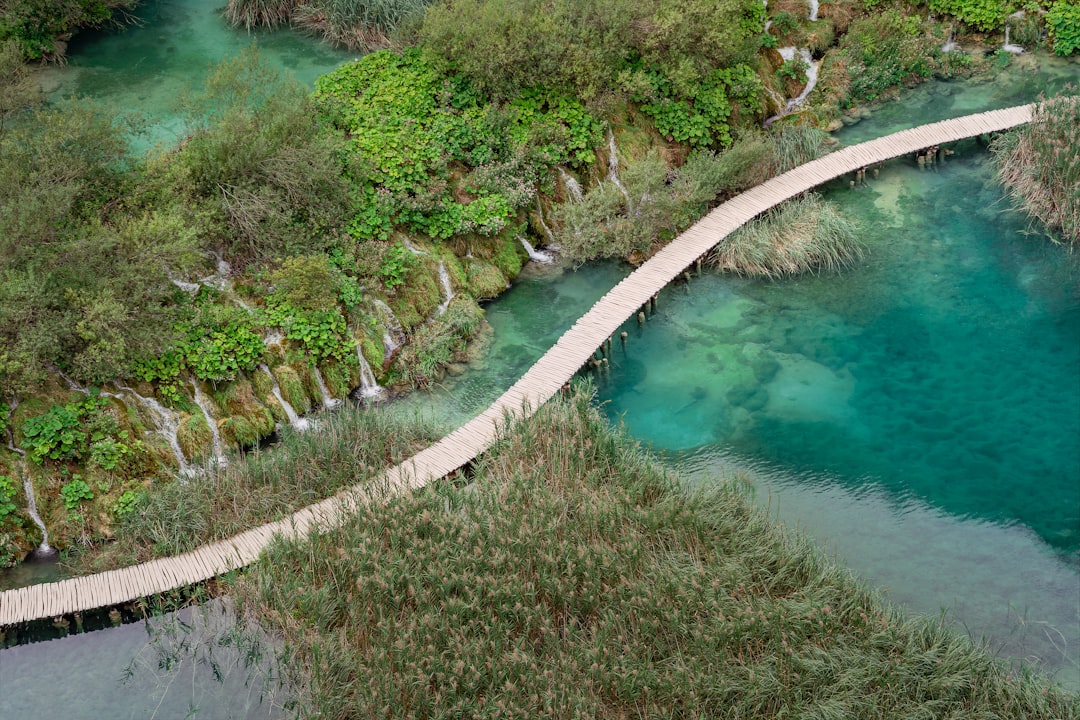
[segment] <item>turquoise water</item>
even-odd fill
[[[313,85],[315,78],[354,56],[290,30],[245,32],[230,29],[219,15],[224,0],[150,0],[136,7],[134,14],[140,22],[115,32],[84,32],[75,36],[69,46],[67,66],[49,68],[41,73],[42,83],[50,97],[87,96],[110,105],[119,113],[142,112],[148,120],[147,133],[139,140],[142,147],[159,143],[171,146],[183,136],[183,126],[176,107],[179,97],[199,91],[210,67],[256,43],[263,59],[271,66],[285,70],[307,85]]]
[[[1080,259],[1026,231],[1028,220],[1011,211],[989,171],[987,156],[972,146],[932,172],[896,160],[865,188],[833,190],[828,196],[859,222],[869,250],[866,260],[845,273],[768,282],[705,274],[662,294],[657,312],[644,328],[627,324],[631,339],[626,354],[615,352],[610,381],[600,389],[606,411],[656,451],[679,463],[698,481],[726,468],[748,468],[785,518],[829,543],[869,583],[889,589],[893,599],[926,613],[946,608],[975,637],[987,636],[1003,655],[1027,659],[1079,687],[1080,614]]]

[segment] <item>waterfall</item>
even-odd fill
[[[575,178],[568,173],[560,166],[558,169],[563,181],[568,197],[571,202],[580,202],[583,198],[583,192],[581,186]]]
[[[414,255],[419,256],[424,256],[428,254],[424,252],[415,247],[407,238],[403,238],[402,242],[404,247],[410,252]]]
[[[959,46],[955,41],[955,27],[954,25],[949,28],[946,41],[940,48],[941,52],[950,52],[958,50]]]
[[[322,403],[325,409],[332,409],[340,405],[342,401],[335,398],[331,395],[326,385],[323,377],[317,365],[312,365],[316,380],[322,396]]]
[[[1014,45],[1010,43],[1010,20],[1014,18],[1023,18],[1024,14],[1023,11],[1019,11],[1009,16],[1005,21],[1005,32],[1004,43],[1001,49],[1013,54],[1020,54],[1024,53],[1024,48],[1019,45]]]
[[[619,189],[625,198],[627,205],[627,214],[632,213],[633,207],[629,193],[621,182],[618,173],[619,164],[617,148],[613,132],[609,127],[608,134],[609,155],[607,179],[614,183]]]
[[[383,340],[384,348],[384,362],[386,362],[401,345],[405,336],[404,328],[391,309],[386,303],[377,298],[371,298],[384,324]]]
[[[23,472],[23,485],[27,500],[27,511],[32,520],[42,532],[43,539],[38,548],[34,551],[34,555],[40,558],[54,557],[58,552],[48,544],[49,537],[47,529],[39,514],[36,503],[36,499],[32,482],[29,474]]]
[[[278,330],[274,330],[263,337],[264,347],[270,347],[281,342],[285,339],[283,334]]]
[[[181,476],[188,476],[192,474],[192,470],[184,456],[177,438],[177,432],[179,424],[179,417],[177,413],[163,406],[154,399],[141,396],[133,389],[117,383],[118,389],[131,395],[138,402],[150,412],[159,433],[166,438],[177,462]]]
[[[813,22],[818,20],[818,16],[819,4],[818,0],[807,0],[809,5],[808,20]]]
[[[202,411],[211,431],[212,437],[212,447],[214,458],[214,462],[219,466],[223,466],[227,465],[227,459],[224,454],[219,432],[217,424],[212,415],[205,397],[202,393],[197,381],[198,380],[192,379],[192,385],[194,389],[194,399],[196,403]]]
[[[555,236],[544,220],[543,212],[543,208],[541,203],[539,193],[536,197],[537,203],[537,214],[539,223],[545,234],[549,246],[555,246]]]
[[[360,369],[360,397],[365,400],[370,400],[380,398],[384,396],[385,390],[378,384],[370,365],[365,358],[362,351],[362,347],[359,343],[357,346],[357,353]]]
[[[815,62],[809,49],[803,48],[785,47],[778,50],[786,63],[793,60],[797,52],[807,66],[807,83],[802,92],[795,98],[788,101],[785,108],[779,113],[766,120],[763,126],[767,127],[777,120],[791,113],[799,107],[815,87],[817,82],[821,61]]]
[[[292,406],[283,398],[278,381],[266,364],[260,364],[258,368],[268,375],[273,382],[271,391],[273,395],[277,400],[287,416],[289,425],[301,432],[308,429],[310,424],[306,419],[300,417]]]
[[[170,278],[171,282],[177,287],[183,291],[192,294],[197,293],[201,286],[199,283],[192,283],[173,278]]]
[[[516,237],[529,255],[530,260],[547,265],[553,261],[553,257],[548,253],[536,250],[527,240],[525,237],[519,234]]]
[[[439,275],[439,280],[443,291],[444,299],[442,303],[438,306],[438,313],[440,316],[445,313],[454,295],[450,280],[449,275],[444,262],[440,260],[438,269]]]

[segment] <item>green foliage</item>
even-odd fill
[[[927,4],[933,11],[950,15],[973,27],[983,31],[991,31],[1003,27],[1006,17],[1015,10],[1018,4],[1015,0],[927,0]]]
[[[901,15],[897,10],[888,10],[884,12],[855,20],[841,42],[838,57],[842,58],[849,88],[847,101],[868,101],[876,99],[886,90],[932,77],[939,71],[940,42],[927,31],[918,17]]]
[[[387,289],[391,290],[404,283],[409,273],[418,263],[417,258],[406,248],[402,242],[396,242],[383,253],[379,266],[379,273],[382,278]]]
[[[199,379],[214,381],[233,380],[239,372],[249,371],[257,365],[264,348],[262,337],[256,330],[252,317],[241,309],[205,301],[200,306],[194,319],[181,326],[182,339],[177,348],[182,360],[182,367]]]
[[[86,437],[80,428],[80,416],[78,404],[73,403],[66,406],[53,405],[44,415],[31,417],[24,422],[22,430],[25,443],[29,443],[29,455],[32,460],[40,464],[46,459],[56,460],[71,459],[76,456]]]
[[[1080,51],[1080,4],[1067,0],[1057,0],[1051,5],[1046,18],[1046,22],[1049,36],[1053,44],[1055,53],[1062,56],[1066,56]]]
[[[785,61],[783,65],[776,71],[778,76],[782,79],[792,80],[798,83],[805,83],[807,80],[807,74],[809,67],[801,55],[796,54],[791,60]]]
[[[0,475],[0,524],[3,524],[8,518],[16,513],[18,508],[14,501],[17,491],[16,483],[12,478],[4,475]]]
[[[105,436],[91,442],[89,449],[89,464],[105,470],[114,470],[120,465],[121,461],[132,453],[132,449],[122,441],[127,438],[127,431],[120,431],[116,437]]]
[[[403,384],[414,387],[427,387],[438,378],[444,365],[454,360],[464,351],[466,342],[478,330],[484,313],[475,303],[464,298],[455,298],[444,314],[414,329],[408,344],[403,347],[395,359],[394,367],[397,380]]]
[[[0,42],[11,40],[18,44],[24,56],[29,59],[55,59],[63,57],[63,45],[57,43],[60,37],[66,38],[82,27],[99,27],[107,23],[115,10],[128,9],[134,5],[134,0],[5,0],[0,6]]]
[[[605,0],[587,3],[565,0],[542,3],[527,0],[460,0],[432,5],[425,14],[420,34],[421,44],[497,98],[514,99],[522,88],[544,87],[551,91],[592,101],[609,95],[619,73],[635,62],[658,70],[681,89],[704,81],[717,68],[730,67],[750,57],[759,45],[765,15],[761,3],[750,0]]]
[[[93,500],[94,494],[90,487],[80,475],[74,475],[71,481],[63,485],[59,491],[64,501],[65,507],[69,512],[76,510],[84,500]]]
[[[127,432],[120,429],[115,417],[109,412],[102,412],[109,403],[101,396],[88,396],[82,400],[62,405],[53,405],[44,414],[27,418],[22,425],[23,444],[28,446],[28,455],[34,462],[41,464],[47,461],[83,460],[107,470],[115,469],[122,460],[141,448],[141,442],[126,443]]]
[[[329,357],[343,359],[354,347],[347,331],[347,322],[338,305],[338,299],[344,285],[352,281],[335,268],[325,254],[290,258],[266,276],[272,288],[266,298],[266,320],[270,325],[282,328],[288,339],[298,342],[316,362]],[[251,362],[253,367],[262,351],[262,338]]]
[[[112,508],[112,512],[117,519],[122,519],[134,512],[139,503],[143,501],[146,493],[129,489],[124,491],[117,499]]]

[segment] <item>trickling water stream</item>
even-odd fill
[[[608,135],[608,144],[609,150],[607,179],[615,185],[620,191],[624,197],[627,205],[627,214],[633,214],[633,204],[627,190],[621,181],[618,173],[619,167],[619,161],[618,152],[615,140],[614,134],[609,128]]]
[[[552,255],[546,252],[536,250],[523,235],[517,235],[517,238],[525,250],[532,261],[544,264],[551,263],[554,259]]]
[[[438,268],[438,272],[439,280],[442,291],[443,300],[438,307],[438,315],[441,316],[445,313],[455,295],[451,283],[448,271],[444,263],[440,260]]]
[[[194,390],[194,401],[202,412],[211,433],[212,441],[213,462],[218,466],[223,467],[228,464],[228,460],[224,452],[219,430],[217,423],[210,410],[210,406],[200,388],[197,380],[192,379],[191,384]]]
[[[154,399],[142,396],[132,388],[116,383],[118,389],[128,394],[145,409],[150,413],[153,419],[152,425],[167,441],[177,463],[181,476],[189,475],[192,470],[184,455],[179,443],[177,435],[179,424],[179,418],[176,412],[162,405]]]
[[[319,390],[320,390],[322,403],[325,409],[333,409],[342,403],[342,401],[333,397],[330,393],[323,377],[317,365],[312,365],[313,372],[316,379]]]
[[[370,365],[363,355],[361,346],[357,345],[356,351],[358,359],[360,371],[360,387],[359,392],[361,399],[368,400],[374,400],[385,396],[385,389],[378,384]]]
[[[279,383],[268,366],[264,364],[260,364],[259,369],[271,378],[272,384],[271,392],[282,408],[287,417],[289,425],[298,431],[303,431],[309,428],[309,422],[298,415],[292,405],[285,400],[281,392]]]

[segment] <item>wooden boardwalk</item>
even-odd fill
[[[842,149],[794,169],[749,190],[716,208],[623,280],[586,312],[517,382],[480,415],[396,467],[389,469],[375,486],[351,488],[283,519],[186,553],[104,573],[0,592],[0,627],[82,611],[113,606],[205,581],[215,576],[253,563],[276,535],[290,537],[332,527],[348,516],[357,505],[423,486],[463,466],[492,445],[508,417],[523,417],[552,397],[587,362],[599,346],[652,297],[738,227],[780,203],[846,173],[936,145],[1006,129],[1030,122],[1033,105],[1026,105],[937,122]]]

